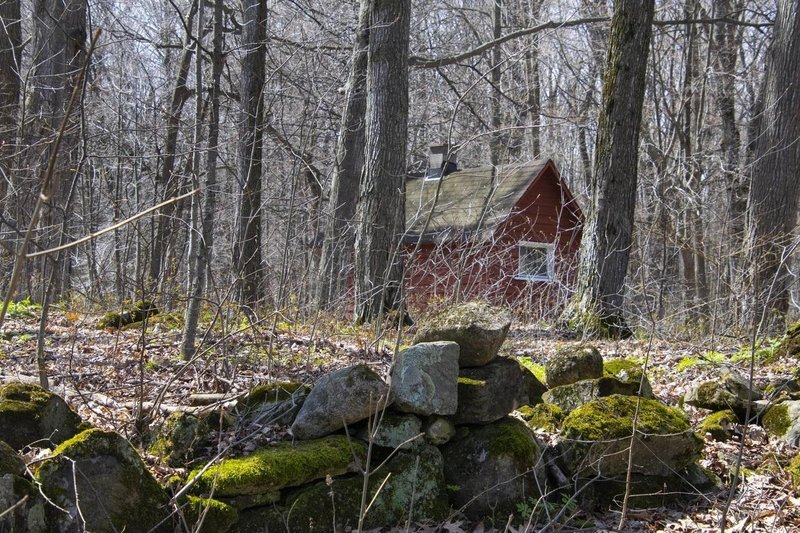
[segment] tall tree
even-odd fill
[[[343,293],[350,269],[355,233],[353,222],[358,196],[359,182],[364,164],[364,148],[366,100],[366,86],[371,0],[361,0],[356,35],[346,89],[345,106],[338,136],[335,166],[326,208],[324,224],[324,238],[316,286],[316,305],[320,308],[329,305],[335,296]]]
[[[402,263],[398,250],[404,225],[404,202],[408,116],[408,59],[411,0],[373,0],[368,58],[365,153],[365,164],[360,184],[356,218],[358,222],[355,246],[355,258],[356,318],[360,321],[373,320],[387,310],[399,306],[400,289],[403,281]]]
[[[56,134],[65,116],[65,109],[84,63],[86,38],[86,0],[35,0],[34,5],[34,67],[33,80],[34,90],[31,97],[27,114],[32,120],[26,125],[28,139],[32,147],[42,143],[43,148],[40,152],[35,148],[29,153],[28,160],[32,167],[32,175],[37,176],[50,155],[53,144],[49,142]],[[47,244],[59,244],[68,234],[72,208],[71,195],[79,156],[77,152],[79,143],[77,120],[74,113],[61,144],[58,164],[54,170],[50,189],[43,192],[48,199],[43,218],[44,226],[58,231],[51,231],[44,237]],[[54,298],[60,297],[69,287],[71,271],[71,255],[64,261],[44,259],[44,265],[52,271],[50,287]]]
[[[12,167],[11,161],[16,149],[16,142],[21,82],[20,71],[21,20],[19,0],[1,0],[0,5],[0,18],[3,22],[0,32],[0,231],[2,228],[6,203],[7,185],[11,177],[10,171]]]
[[[570,327],[618,336],[630,334],[623,315],[624,285],[632,241],[637,182],[639,132],[645,88],[645,79],[654,12],[654,0],[621,0],[615,3],[611,22],[609,46],[604,78],[602,106],[599,118],[591,192],[592,196],[583,233],[576,291],[562,317]]]
[[[243,0],[244,13],[242,27],[242,38],[244,53],[241,66],[238,165],[238,176],[241,189],[241,198],[234,251],[234,266],[238,279],[238,299],[243,306],[253,307],[262,300],[264,292],[264,267],[262,257],[262,214],[261,210],[264,121],[264,106],[263,90],[265,81],[266,31],[267,9],[266,0]]]
[[[759,136],[756,143],[756,159],[752,168],[752,181],[748,198],[749,220],[749,245],[751,281],[756,297],[756,308],[763,308],[770,314],[768,326],[781,327],[789,307],[790,274],[789,265],[790,250],[796,230],[799,197],[798,172],[800,165],[800,8],[795,0],[779,0],[772,43],[767,59],[763,100],[763,112],[759,119]]]

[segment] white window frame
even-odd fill
[[[550,282],[554,280],[555,276],[555,248],[554,243],[526,241],[518,241],[518,257],[517,272],[514,279],[530,281]],[[540,249],[545,250],[546,254],[547,268],[547,275],[533,275],[521,272],[523,254],[525,249]]]

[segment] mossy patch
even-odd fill
[[[189,466],[209,439],[210,429],[205,420],[191,414],[183,412],[177,412],[170,415],[159,430],[159,436],[149,448],[150,453],[158,456],[170,467]]]
[[[159,313],[158,309],[152,301],[138,301],[131,306],[118,311],[107,312],[97,323],[97,329],[120,328],[143,320]]]
[[[800,486],[800,453],[791,460],[787,468],[788,471],[792,479],[792,481],[795,487]]]
[[[34,442],[40,445],[57,444],[75,435],[81,422],[80,417],[70,409],[63,399],[34,384],[14,382],[0,387],[0,434],[12,448],[20,449]]]
[[[517,409],[518,412],[529,427],[542,429],[546,431],[553,432],[558,430],[566,415],[561,408],[556,405],[548,403],[541,403],[534,406],[522,406]]]
[[[335,476],[356,470],[366,457],[366,446],[362,443],[340,435],[335,435],[327,437],[295,444],[283,443],[270,447],[264,448],[244,457],[226,459],[202,473],[194,486],[194,491],[201,494],[212,493],[216,496],[223,497],[262,493],[281,489],[285,487],[296,486],[318,479],[324,478],[328,475]],[[189,478],[198,476],[198,471],[194,471]]]
[[[146,324],[149,329],[157,325],[160,325],[169,330],[181,330],[184,326],[185,322],[184,317],[180,312],[172,312],[171,313],[147,314],[147,320]],[[125,331],[141,329],[145,323],[144,318],[143,318],[121,326],[121,329]]]
[[[247,394],[237,405],[237,407],[246,409],[254,407],[259,404],[268,403],[273,403],[290,399],[299,389],[302,392],[310,392],[310,386],[297,382],[277,382],[275,383],[261,384],[254,387]]]
[[[731,426],[738,423],[738,418],[732,410],[723,410],[709,415],[703,419],[698,430],[699,436],[704,437],[709,434],[714,441],[728,441],[732,436]]]
[[[545,383],[546,381],[546,373],[544,365],[539,364],[534,362],[529,356],[523,356],[518,358],[519,363],[525,368],[529,370],[540,382]]]
[[[786,403],[782,403],[773,406],[768,409],[762,418],[761,424],[767,431],[776,436],[782,436],[786,434],[791,424],[791,420],[789,413],[788,405]]]
[[[182,510],[188,526],[190,526],[192,531],[198,533],[225,533],[235,524],[238,519],[238,513],[237,509],[229,505],[214,499],[197,497],[189,495]]]
[[[486,385],[486,383],[484,380],[474,379],[467,377],[459,377],[457,381],[459,386],[474,387],[482,387]]]
[[[608,397],[600,398],[575,409],[564,421],[565,437],[570,438],[593,440],[613,439],[630,436],[634,421],[637,400],[640,404],[637,425],[637,431],[644,434],[659,434],[682,433],[690,429],[687,415],[680,410],[666,406],[654,400],[620,395],[613,395]]]

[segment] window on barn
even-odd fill
[[[535,242],[519,241],[519,258],[516,278],[531,281],[551,281],[554,276],[554,246],[549,243],[541,243]]]

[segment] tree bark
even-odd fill
[[[267,9],[266,0],[244,0],[243,39],[244,56],[242,62],[240,89],[240,101],[238,169],[239,182],[241,189],[241,199],[236,243],[234,249],[234,267],[238,277],[238,300],[244,307],[253,308],[264,298],[264,268],[261,249],[262,217],[261,211],[264,121],[263,90],[265,79],[266,29]]]
[[[754,303],[755,310],[765,309],[767,316],[767,325],[776,329],[782,328],[788,310],[790,285],[789,254],[796,230],[798,199],[800,195],[797,178],[797,170],[800,166],[800,8],[795,0],[779,0],[772,43],[766,63],[763,112],[759,120],[759,134],[756,146],[756,158],[752,172],[752,182],[748,199],[749,219],[749,243],[750,277],[755,297]]]
[[[366,100],[366,87],[371,0],[361,0],[358,24],[346,89],[346,100],[337,142],[336,162],[325,214],[323,244],[316,286],[316,305],[318,309],[327,308],[336,297],[343,294],[351,271],[353,247],[355,239],[355,229],[353,223],[358,198],[359,182],[364,164],[364,148]]]
[[[19,0],[0,0],[0,18],[3,22],[0,32],[0,216],[0,232],[1,234],[7,201],[7,183],[11,178],[13,165],[12,160],[15,156],[17,141],[19,104],[21,84],[20,70],[21,20]]]
[[[654,0],[621,0],[615,3],[611,25],[609,49],[604,79],[603,98],[596,142],[594,172],[592,180],[592,197],[582,237],[577,289],[562,319],[572,328],[615,336],[627,336],[630,332],[623,315],[624,286],[632,241],[634,212],[637,186],[638,146],[646,72],[654,11]]]
[[[375,0],[373,6],[368,61],[365,154],[365,165],[360,185],[357,212],[358,228],[355,245],[356,317],[359,321],[370,321],[379,317],[387,310],[397,308],[403,277],[402,263],[399,252],[400,241],[404,226],[404,205],[408,112],[408,57],[411,2],[407,0]]]

